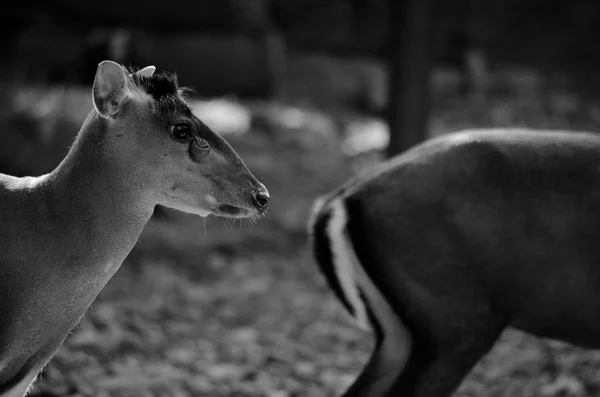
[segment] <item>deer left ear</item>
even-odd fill
[[[114,118],[117,114],[121,106],[129,95],[129,90],[127,84],[127,78],[124,70],[120,65],[112,61],[107,60],[99,63],[93,85],[93,100],[94,106],[98,114],[104,118]]]
[[[154,73],[156,69],[156,67],[154,66],[148,66],[136,72],[135,74],[141,77],[150,78]]]

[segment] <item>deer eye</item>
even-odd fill
[[[172,125],[170,129],[170,133],[173,138],[178,141],[189,141],[192,137],[192,132],[191,127],[188,123],[183,122]]]

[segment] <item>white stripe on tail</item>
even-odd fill
[[[342,200],[336,199],[329,203],[328,207],[331,211],[331,217],[327,226],[327,231],[331,246],[332,259],[337,277],[347,299],[354,309],[354,319],[361,328],[367,330],[371,329],[368,317],[367,310],[365,303],[361,297],[358,274],[364,275],[353,248],[346,231],[347,219],[347,213]]]

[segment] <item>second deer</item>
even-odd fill
[[[355,179],[316,202],[311,227],[315,257],[332,288],[350,314],[362,325],[373,330],[377,341],[371,359],[344,397],[449,397],[472,368],[493,346],[505,327],[514,327],[538,336],[557,339],[590,348],[600,348],[600,136],[593,133],[507,129],[462,131],[431,139],[382,164],[372,175]]]

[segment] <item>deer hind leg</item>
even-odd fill
[[[415,343],[410,359],[402,373],[396,380],[386,396],[391,397],[449,397],[459,387],[463,380],[482,357],[489,352],[494,345],[504,327],[497,319],[491,317],[487,319],[479,317],[477,322],[465,322],[459,330],[447,329],[448,334],[452,336],[442,341],[431,338],[422,338]]]
[[[343,397],[381,397],[388,396],[390,390],[399,377],[408,361],[411,350],[411,340],[410,335],[406,334],[402,333],[386,334],[378,334],[376,338],[376,342],[374,350],[369,361],[359,376],[350,387],[343,395]]]
[[[407,296],[391,295],[392,301],[386,299],[381,290],[366,273],[359,261],[355,260],[355,273],[376,339],[375,349],[368,364],[343,397],[449,397],[476,363],[492,348],[505,326],[505,320],[484,302],[473,306],[472,300],[485,301],[468,292],[464,295],[456,291],[436,299],[432,297],[428,304],[421,303],[418,310],[406,310],[415,304],[415,297],[411,305]]]
[[[493,346],[505,326],[504,320],[492,312],[467,314],[449,307],[447,312],[441,316],[422,314],[426,317],[417,320],[407,313],[399,315],[371,283],[373,289],[369,290],[363,282],[365,299],[370,303],[370,315],[376,338],[375,348],[368,363],[355,381],[342,397],[449,397],[473,367]],[[455,303],[448,306],[463,306]]]
[[[469,279],[464,279],[463,273],[450,263],[442,274],[427,272],[419,277],[431,290],[411,280],[408,274],[392,264],[386,266],[372,262],[375,258],[364,251],[360,261],[354,243],[365,237],[361,232],[353,241],[347,227],[350,220],[343,200],[335,199],[327,203],[321,202],[316,208],[312,224],[313,246],[317,261],[333,289],[360,326],[373,329],[376,339],[376,346],[369,362],[353,384],[345,393],[343,397],[442,397],[450,394],[472,367],[491,347],[504,326],[489,308],[485,299]],[[371,271],[379,269],[379,275],[367,275],[365,263]],[[457,288],[447,288],[448,281],[456,282]],[[460,262],[460,258],[447,259],[443,260]],[[374,241],[369,246],[378,246]],[[436,280],[428,280],[432,275]]]
[[[346,392],[343,397],[382,397],[387,395],[406,365],[411,355],[412,345],[412,338],[409,330],[377,289],[364,274],[361,274],[362,299],[369,302],[369,317],[376,339],[375,348],[368,363],[360,375]],[[358,268],[358,273],[362,273]]]

